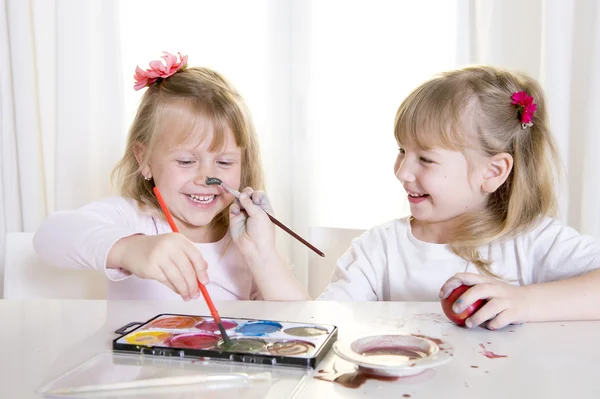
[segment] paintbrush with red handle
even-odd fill
[[[205,286],[198,280],[198,286],[209,308],[211,314],[218,327],[221,334],[223,340],[225,344],[229,344],[230,340],[223,325],[220,317]],[[170,212],[163,199],[158,188],[154,186],[153,191],[166,218],[173,232],[179,232],[179,231],[172,217]]]

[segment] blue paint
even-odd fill
[[[260,336],[276,332],[282,329],[282,325],[278,323],[274,322],[264,321],[260,321],[256,322],[249,322],[245,324],[238,327],[236,331],[242,334],[249,336]]]

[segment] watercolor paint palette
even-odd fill
[[[116,331],[120,336],[113,341],[113,351],[133,352],[158,356],[194,357],[222,359],[238,362],[277,365],[288,365],[315,368],[318,363],[327,353],[337,338],[337,327],[332,325],[235,318],[222,318],[222,322],[232,343],[226,345],[222,339],[217,325],[211,317],[204,316],[173,314],[160,314],[144,323],[134,322]],[[126,331],[137,324],[138,327],[130,331]]]

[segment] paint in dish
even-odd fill
[[[213,320],[205,320],[195,326],[199,330],[220,334],[219,327],[217,323]],[[238,324],[232,321],[222,320],[222,324],[225,330],[228,330],[236,327]]]
[[[174,317],[162,318],[154,321],[150,323],[150,326],[155,328],[176,329],[181,329],[190,328],[199,322],[203,320],[202,318],[195,319],[190,317],[180,316],[172,316]]]
[[[326,328],[314,326],[304,326],[300,327],[295,327],[289,328],[284,330],[284,333],[294,336],[305,337],[311,337],[328,334],[328,330]]]
[[[167,342],[168,346],[176,348],[205,349],[215,347],[220,338],[218,336],[210,334],[194,333],[190,334],[182,334],[171,337]]]
[[[242,325],[237,328],[236,331],[241,334],[248,336],[261,336],[276,332],[282,329],[282,325],[276,322],[266,321],[258,321],[256,322],[249,322]]]
[[[131,344],[140,345],[150,346],[164,341],[171,337],[170,333],[159,331],[141,331],[130,334],[125,337],[125,341]]]
[[[268,344],[267,349],[270,353],[274,355],[285,356],[293,356],[305,354],[311,352],[315,350],[314,344],[305,341],[297,340],[283,340]]]
[[[220,348],[229,352],[254,353],[261,351],[266,345],[266,342],[263,340],[255,338],[231,338],[228,344],[221,340],[218,345]]]

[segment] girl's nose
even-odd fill
[[[207,177],[216,177],[209,166],[199,166],[198,169],[194,178],[194,183],[197,185],[206,185],[206,181]]]
[[[402,159],[401,160],[399,156],[396,161],[395,168],[395,174],[398,180],[402,182],[411,182],[415,181],[414,173],[411,172],[409,163],[406,159]]]

